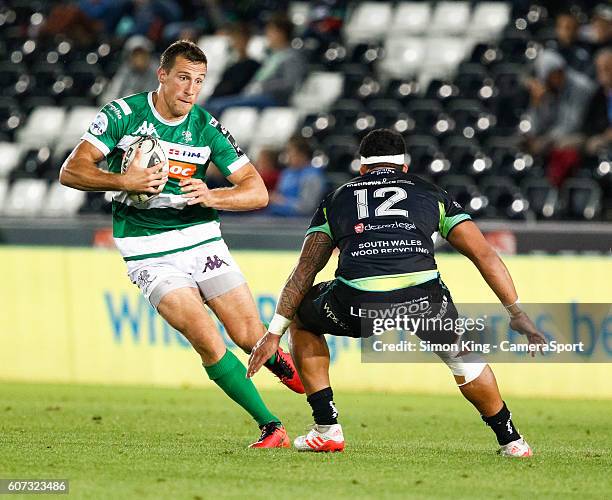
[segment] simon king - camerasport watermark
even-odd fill
[[[487,361],[498,362],[534,361],[543,362],[612,362],[612,320],[610,304],[526,304],[521,306],[547,341],[541,344],[530,344],[525,336],[519,334],[510,328],[510,319],[503,307],[496,304],[456,304],[444,299],[439,303],[435,304],[422,300],[404,304],[365,304],[351,309],[351,315],[361,318],[362,362],[435,362],[437,357],[430,353],[460,354],[469,352],[487,355]]]

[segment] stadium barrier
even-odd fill
[[[123,262],[117,252],[104,249],[16,247],[0,247],[0,256],[4,265],[0,321],[0,380],[109,384],[137,384],[206,386],[210,384],[187,341],[163,321],[128,280]],[[612,261],[609,257],[543,256],[516,256],[505,258],[523,302],[566,303],[610,303],[612,296]],[[457,391],[448,370],[442,363],[413,364],[362,364],[358,340],[329,337],[332,360],[332,379],[335,388],[381,391],[409,391],[433,393],[451,393]],[[612,363],[548,364],[527,362],[496,365],[495,370],[504,394],[556,397],[612,398]],[[273,313],[277,295],[296,260],[296,252],[273,252],[237,251],[233,254],[246,275],[263,319],[269,319]],[[438,258],[440,271],[456,302],[496,302],[495,298],[471,263],[459,255],[443,255]],[[609,315],[597,328],[601,328],[596,349],[600,360],[603,352],[612,362],[612,322]],[[265,370],[254,379],[259,387],[281,387]],[[323,280],[333,277],[333,262],[319,276]]]

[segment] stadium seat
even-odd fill
[[[479,184],[482,193],[488,201],[488,205],[484,213],[489,217],[496,218],[525,219],[528,215],[529,203],[522,195],[520,191],[513,181],[509,177],[503,176],[490,176],[482,179]]]
[[[225,110],[220,119],[221,124],[228,130],[236,140],[237,144],[244,149],[248,148],[257,132],[257,122],[260,114],[256,108],[248,107],[233,107]]]
[[[386,98],[390,98],[398,101],[405,105],[409,102],[416,99],[420,96],[420,83],[415,79],[391,79],[388,83],[384,94]]]
[[[510,19],[511,7],[510,3],[500,2],[481,2],[476,4],[467,32],[471,38],[483,40],[490,40],[498,37]]]
[[[481,93],[481,89],[488,83],[491,88],[491,95],[488,97],[492,97],[493,92],[492,83],[492,79],[490,79],[486,70],[482,64],[469,62],[460,64],[457,70],[457,73],[453,81],[459,91],[459,96],[463,98],[468,98],[472,99],[477,98],[486,98]]]
[[[44,205],[45,197],[47,190],[47,181],[40,179],[16,179],[10,187],[3,209],[4,216],[19,217],[34,217],[39,215]]]
[[[373,70],[374,66],[380,58],[381,59],[384,55],[384,51],[381,43],[361,43],[349,49],[349,53],[348,60],[352,63],[358,64],[369,67],[370,70]]]
[[[341,65],[347,61],[348,57],[349,51],[343,44],[333,40],[322,52],[321,61],[327,71],[337,71]]]
[[[349,45],[354,45],[361,42],[366,42],[375,41],[383,38],[388,30],[392,20],[392,7],[390,2],[365,2],[357,4],[347,23],[344,28],[344,35],[345,39]]]
[[[472,200],[481,196],[477,186],[474,182],[471,177],[464,175],[446,175],[439,178],[439,185],[449,193],[451,197],[464,207],[464,208],[468,213],[473,214],[478,213],[483,207],[478,204],[472,203]]]
[[[371,113],[375,120],[375,128],[392,128],[400,116],[402,112],[402,106],[398,101],[390,99],[378,99],[368,102],[367,110]]]
[[[256,132],[252,144],[259,146],[268,146],[281,148],[284,147],[287,141],[294,133],[297,127],[299,120],[299,113],[296,109],[288,107],[271,107],[263,110],[260,115],[255,128]]]
[[[25,65],[21,64],[16,64],[6,61],[2,61],[0,64],[0,94],[6,96],[13,96],[19,94],[16,88],[16,84],[23,76],[27,76],[27,69]]]
[[[212,73],[212,75],[219,76],[222,74],[228,61],[229,49],[229,41],[227,37],[223,35],[209,35],[201,37],[198,41],[198,45],[204,52],[209,62],[207,76]]]
[[[439,117],[442,112],[442,108],[440,104],[437,100],[429,99],[420,99],[409,102],[406,108],[409,115],[415,122],[415,128],[418,132],[425,133],[431,133]]]
[[[5,204],[8,192],[9,187],[9,183],[8,180],[0,177],[0,214],[3,213],[3,208]]]
[[[424,62],[426,46],[424,40],[420,38],[398,37],[391,37],[386,39],[384,44],[385,56],[380,60],[379,69],[382,73],[392,78],[396,78],[400,79],[414,76],[418,73]]]
[[[495,116],[486,110],[480,101],[467,99],[456,99],[449,103],[447,108],[450,115],[454,121],[457,131],[466,133],[466,129],[471,129],[470,137],[487,135],[495,124],[496,120]]]
[[[46,63],[42,64],[39,64],[32,68],[31,72],[31,76],[34,82],[33,86],[30,90],[30,95],[43,97],[46,96],[53,95],[54,90],[54,85],[62,75],[63,69],[61,64],[55,64]]]
[[[296,34],[300,34],[303,33],[308,25],[310,14],[310,7],[309,2],[301,1],[293,1],[289,4],[288,11],[288,15],[290,19],[294,25]]]
[[[560,197],[565,217],[574,220],[594,220],[599,216],[602,208],[602,192],[600,187],[597,182],[591,179],[581,178],[570,178],[565,181],[561,188],[561,192]]]
[[[355,124],[357,119],[360,114],[365,112],[365,109],[363,105],[360,101],[353,99],[341,99],[335,103],[329,113],[335,118],[335,132],[343,134],[351,134],[355,132]]]
[[[79,61],[70,65],[67,70],[67,75],[69,75],[71,84],[66,91],[66,95],[71,96],[90,97],[94,99],[102,93],[106,80],[98,66]]]
[[[462,38],[452,38],[430,38],[426,40],[425,55],[422,62],[422,71],[434,76],[442,76],[447,77],[453,74],[459,64],[465,57],[468,46],[468,42]]]
[[[406,139],[407,150],[409,157],[409,172],[417,174],[426,173],[429,166],[440,149],[437,139],[428,135],[418,135],[409,135]]]
[[[469,174],[476,173],[472,170],[474,165],[475,160],[479,157],[480,149],[478,144],[475,140],[466,138],[462,136],[451,136],[444,141],[443,149],[445,156],[450,163],[450,171],[454,173]]]
[[[16,129],[20,126],[23,120],[23,115],[19,108],[19,104],[17,99],[10,97],[0,97],[0,132],[12,135]]]
[[[304,138],[320,139],[330,134],[335,129],[335,118],[329,113],[311,113],[306,115],[301,125],[300,133]]]
[[[57,217],[75,216],[85,201],[86,196],[85,192],[70,188],[62,185],[59,181],[54,181],[49,188],[44,205],[44,209],[41,214],[42,216]]]
[[[21,155],[21,149],[18,144],[7,142],[0,142],[0,179],[8,177],[11,172],[18,166]]]
[[[393,14],[393,21],[389,30],[390,35],[395,36],[402,36],[418,35],[427,31],[431,16],[431,7],[429,3],[425,2],[401,2],[396,7]]]
[[[344,81],[343,75],[339,73],[327,72],[322,72],[311,72],[302,86],[292,97],[292,104],[300,110],[306,112],[326,111],[330,106],[342,93]]]
[[[521,184],[521,191],[525,196],[529,202],[530,208],[534,213],[538,219],[553,219],[558,215],[559,203],[559,194],[557,188],[551,185],[547,179],[543,178],[532,178],[524,180]]]
[[[61,136],[58,141],[56,148],[60,150],[72,149],[78,142],[80,138],[85,132],[95,117],[98,111],[98,107],[81,106],[77,106],[68,111],[66,117]]]
[[[359,94],[359,90],[367,77],[373,77],[370,71],[365,65],[354,63],[345,63],[338,68],[338,70],[343,76],[343,83],[342,98],[358,98]]]
[[[26,124],[17,131],[17,141],[21,144],[25,146],[35,147],[39,146],[52,145],[62,133],[66,110],[60,107],[44,106],[35,108],[28,118]]]
[[[358,147],[359,145],[356,139],[351,135],[332,135],[323,141],[322,147],[329,159],[327,169],[331,171],[351,172],[351,165],[357,157]]]
[[[106,198],[105,193],[97,192],[86,192],[85,195],[86,195],[85,200],[79,210],[79,214],[110,214],[112,211],[112,205],[110,201]]]
[[[17,168],[13,169],[10,175],[10,179],[25,178],[57,177],[56,173],[51,173],[54,169],[50,148],[46,146],[25,149],[18,163]]]
[[[437,3],[433,13],[431,21],[427,29],[428,34],[441,36],[452,35],[459,35],[464,33],[468,27],[470,16],[470,7],[469,2],[461,1],[442,1]]]

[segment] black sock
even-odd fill
[[[321,425],[328,425],[337,424],[337,419],[338,413],[333,400],[333,393],[332,388],[328,387],[306,397],[313,411],[312,413],[315,423]]]
[[[504,402],[502,409],[495,415],[489,417],[481,416],[482,420],[495,432],[499,445],[504,445],[521,438],[517,430],[514,426],[511,413]]]

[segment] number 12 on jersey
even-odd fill
[[[388,193],[393,193],[390,197],[378,205],[375,209],[375,217],[388,216],[395,216],[408,217],[408,211],[403,209],[391,208],[398,202],[407,198],[407,194],[405,190],[399,187],[389,186],[376,189],[373,194],[374,198],[385,198]],[[368,194],[368,189],[360,189],[353,192],[357,200],[357,212],[358,220],[369,217]]]

